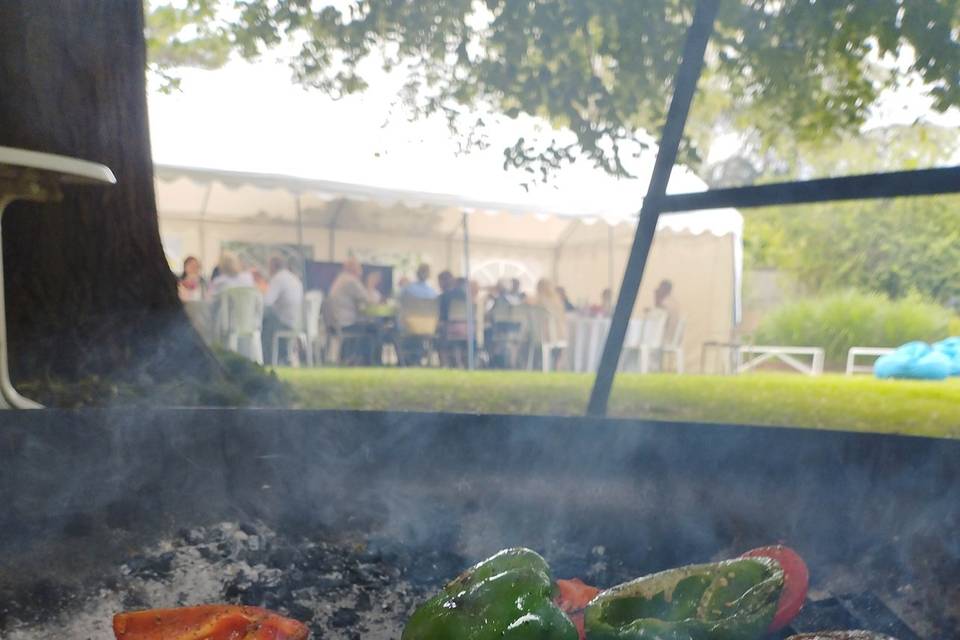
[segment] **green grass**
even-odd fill
[[[883,381],[864,376],[850,378],[833,374],[815,378],[779,373],[759,373],[733,377],[623,374],[617,377],[610,404],[610,416],[685,421],[727,422],[950,437],[960,437],[960,379],[941,382]],[[584,374],[499,371],[468,372],[452,370],[329,368],[325,369],[280,369],[277,373],[297,391],[300,407],[320,409],[335,408],[383,410],[560,415],[583,415],[593,376]]]

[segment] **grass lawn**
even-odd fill
[[[942,382],[882,381],[866,376],[850,377],[827,375],[816,378],[780,373],[758,373],[740,376],[618,375],[610,404],[610,416],[686,421],[707,421],[960,437],[960,379]],[[455,370],[328,368],[324,369],[278,369],[278,374],[296,389],[302,408],[327,408],[567,415],[583,414],[594,376],[586,374],[497,371],[468,372]]]

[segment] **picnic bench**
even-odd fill
[[[849,376],[855,373],[873,373],[873,365],[856,365],[856,359],[861,356],[871,356],[878,357],[891,353],[896,349],[890,348],[862,347],[853,347],[849,349],[846,364],[845,374]]]
[[[737,350],[737,373],[742,373],[754,368],[765,362],[775,359],[806,375],[815,376],[822,374],[824,363],[824,349],[817,347],[805,347],[770,345],[741,345]],[[809,364],[798,358],[810,356],[811,360]]]

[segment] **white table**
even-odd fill
[[[856,365],[856,359],[860,356],[873,356],[878,357],[892,353],[896,350],[892,348],[854,347],[853,347],[849,349],[846,364],[846,368],[845,372],[847,376],[857,373],[872,373],[874,368],[873,365],[860,366]]]
[[[115,184],[116,180],[109,168],[99,164],[58,155],[0,146],[0,232],[2,232],[2,216],[8,204],[17,200],[27,200],[37,202],[59,202],[62,198],[61,185],[101,183]],[[14,408],[23,409],[42,408],[39,404],[20,395],[14,388],[10,379],[8,357],[2,261],[2,238],[0,238],[0,408]]]
[[[737,351],[737,373],[743,373],[769,360],[776,359],[796,370],[810,376],[822,375],[824,359],[824,349],[817,347],[803,347],[768,345],[742,345]],[[797,357],[811,357],[809,365]],[[755,357],[746,359],[747,354]]]
[[[594,317],[574,315],[568,315],[567,319],[568,339],[568,351],[565,358],[565,369],[577,372],[593,372],[597,371],[612,320],[608,317]],[[624,343],[639,342],[639,335],[642,330],[642,321],[638,319],[631,319],[628,325],[627,333]]]

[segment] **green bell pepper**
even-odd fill
[[[553,586],[546,561],[535,552],[524,548],[515,548],[502,551],[472,567],[446,585],[441,592],[416,609],[403,631],[401,640],[578,640],[575,626],[553,601]]]
[[[765,633],[774,616],[784,581],[784,572],[776,561],[768,558],[751,558],[688,566],[665,571],[631,581],[602,592],[591,601],[585,612],[586,637],[590,640],[755,640]]]

